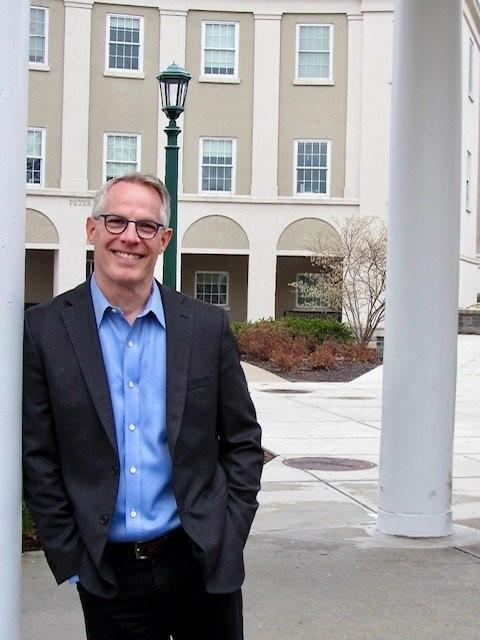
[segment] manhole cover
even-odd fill
[[[312,393],[312,391],[311,390],[301,389],[263,389],[262,391],[267,393],[284,394],[301,394]]]
[[[349,471],[370,469],[376,467],[375,463],[363,460],[346,458],[322,457],[302,457],[300,458],[296,458],[286,459],[284,462],[285,465],[301,469],[303,469],[337,471]]]

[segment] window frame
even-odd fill
[[[41,127],[33,127],[29,126],[27,129],[27,138],[29,132],[41,132],[41,154],[40,159],[41,163],[40,170],[40,183],[28,183],[25,175],[25,183],[27,189],[32,188],[36,189],[45,187],[45,175],[46,153],[46,129]],[[26,154],[25,159],[26,164],[28,157],[33,157]]]
[[[331,171],[331,139],[308,139],[300,138],[294,140],[293,176],[293,196],[301,198],[306,198],[325,199],[330,197]],[[298,152],[298,143],[327,143],[327,164],[326,171],[327,169],[326,192],[324,193],[297,192],[297,172],[298,168],[297,164]]]
[[[300,304],[299,299],[299,295],[300,291],[298,286],[300,277],[305,276],[319,276],[320,279],[322,274],[315,272],[296,272],[296,280],[297,285],[295,288],[295,295],[294,310],[308,310],[318,312],[325,312],[332,311],[326,306],[315,306]]]
[[[226,304],[207,303],[221,308],[225,310],[230,310],[230,286],[229,271],[203,270],[196,270],[194,273],[194,292],[193,297],[199,301],[206,302],[197,297],[197,278],[198,274],[205,274],[226,275]]]
[[[334,85],[333,70],[334,38],[334,25],[331,23],[296,23],[295,40],[295,59],[294,80],[294,84],[305,85]],[[330,40],[329,59],[329,73],[328,78],[303,78],[299,77],[299,53],[300,31],[301,27],[328,27],[330,33],[329,42]]]
[[[44,23],[45,27],[44,32],[45,45],[44,54],[44,62],[35,62],[29,60],[28,67],[30,70],[45,71],[50,71],[49,62],[48,63],[49,57],[49,7],[34,5],[29,6],[30,13],[32,9],[43,10],[45,18]],[[30,39],[31,35],[29,29],[29,50],[30,48]]]
[[[104,76],[110,76],[128,78],[138,78],[143,79],[145,78],[144,67],[144,16],[133,14],[107,13],[105,24],[105,59]],[[120,18],[138,19],[140,24],[139,35],[139,69],[127,69],[109,68],[109,61],[110,33],[110,22],[112,17]]]
[[[141,158],[142,140],[142,136],[140,133],[124,132],[114,132],[110,131],[108,132],[104,132],[103,137],[103,151],[102,174],[102,185],[107,181],[107,144],[109,136],[122,136],[135,137],[137,141],[137,148],[136,171],[141,171]]]
[[[238,21],[218,20],[202,20],[201,27],[201,50],[200,63],[201,65],[199,77],[199,82],[238,83],[240,82],[239,69],[239,40],[240,24]],[[232,75],[212,74],[205,73],[205,50],[206,28],[206,24],[220,24],[231,25],[235,27],[235,41],[234,64],[234,72]]]
[[[209,136],[201,136],[199,139],[199,153],[198,176],[198,193],[203,195],[220,196],[231,196],[236,194],[236,160],[237,156],[236,151],[236,138],[231,137]],[[203,145],[205,140],[215,140],[232,142],[232,168],[231,187],[231,191],[225,191],[203,190],[202,184],[203,154]]]

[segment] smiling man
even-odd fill
[[[153,276],[156,259],[166,248],[173,232],[168,226],[169,196],[163,184],[152,175],[135,173],[109,181],[98,193],[86,225],[88,239],[94,246],[95,271],[89,281],[43,305],[27,310],[25,327],[24,398],[24,491],[56,582],[77,583],[89,640],[241,640],[243,636],[241,586],[243,579],[243,550],[254,515],[263,459],[260,432],[225,312],[158,285]]]

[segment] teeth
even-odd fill
[[[126,252],[114,251],[114,254],[119,256],[120,257],[128,259],[139,259],[141,256],[137,254],[127,253]]]

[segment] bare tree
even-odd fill
[[[370,341],[379,323],[384,319],[385,305],[386,256],[387,235],[385,222],[379,218],[366,216],[350,216],[342,221],[337,227],[338,235],[324,235],[317,237],[309,248],[312,252],[311,261],[316,268],[316,274],[291,285],[298,288],[307,304],[313,307],[323,307],[336,310],[342,309],[359,343],[366,344]]]

